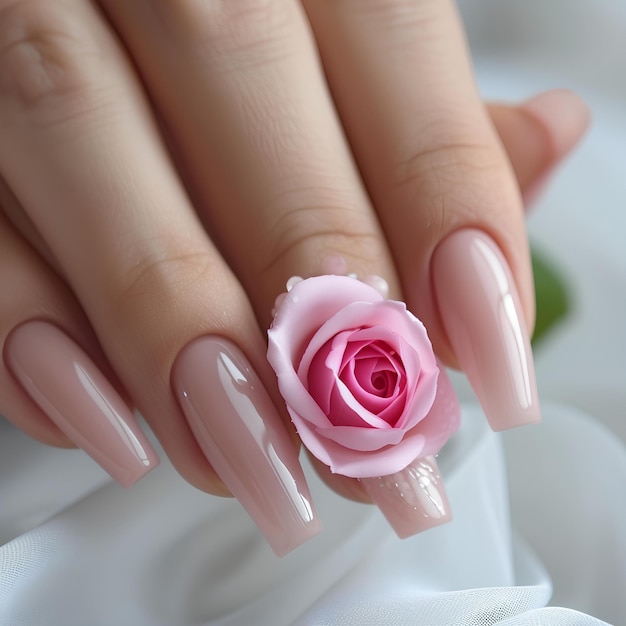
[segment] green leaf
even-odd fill
[[[543,339],[550,330],[567,315],[570,309],[570,300],[566,284],[558,272],[537,250],[532,248],[532,266],[534,275],[536,302],[536,322],[534,334],[532,340],[534,346]]]

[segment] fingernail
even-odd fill
[[[450,510],[440,473],[435,458],[431,456],[416,460],[405,469],[391,476],[359,479],[372,500],[379,508],[399,537],[406,538],[428,529],[448,522],[451,518]]]
[[[10,334],[5,343],[4,357],[6,365],[35,403],[74,443],[88,454],[122,485],[128,487],[158,465],[159,459],[130,410],[113,387],[83,350],[56,326],[43,321],[31,321],[21,325]]]
[[[491,238],[483,232],[475,229],[463,229],[453,233],[441,242],[435,251],[432,262],[433,287],[440,315],[451,345],[480,402],[492,428],[497,431],[541,421],[531,346],[514,279],[502,252]]]
[[[195,340],[182,350],[173,367],[172,383],[180,405],[197,440],[206,457],[225,484],[248,512],[278,556],[282,556],[318,533],[321,529],[297,455],[286,429],[262,384],[241,350],[228,340],[213,336],[207,336]]]

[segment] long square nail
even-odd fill
[[[476,229],[463,229],[450,234],[436,249],[432,261],[433,286],[440,314],[451,345],[481,404],[488,420],[494,430],[501,430],[521,425],[540,422],[541,418],[531,345],[514,278],[504,256],[494,241],[485,233]]]
[[[224,483],[246,509],[278,556],[282,556],[318,533],[321,529],[295,448],[269,396],[242,351],[230,341],[217,336],[206,336],[195,340],[182,350],[175,363],[172,373],[172,381],[179,403],[204,454]]]
[[[115,389],[81,348],[55,325],[39,320],[24,323],[13,331],[5,342],[4,357],[7,366],[25,391],[46,415],[68,436],[71,441],[87,453],[121,484],[128,487],[158,465],[159,459],[130,410]]]

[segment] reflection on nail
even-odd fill
[[[484,232],[474,229],[464,229],[451,234],[436,249],[432,262],[433,284],[440,315],[451,345],[481,404],[493,430],[501,430],[525,424],[536,423],[541,419],[531,346],[515,282],[504,256],[494,241]]]
[[[5,344],[5,359],[7,366],[36,404],[73,442],[88,454],[122,485],[130,486],[159,464],[159,459],[132,413],[117,392],[84,351],[55,325],[43,321],[35,320],[23,324],[11,333]]]
[[[230,341],[220,337],[199,337],[182,350],[172,370],[172,381],[179,403],[204,454],[222,480],[251,516],[277,555],[282,556],[319,532],[321,528],[298,457],[287,432],[267,392],[242,351]]]
[[[361,479],[361,483],[372,500],[379,508],[400,538],[405,538],[449,521],[451,516],[445,490],[435,458],[431,456],[416,460],[405,469],[390,476]]]

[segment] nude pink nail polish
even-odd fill
[[[113,387],[83,350],[56,326],[43,321],[31,321],[21,325],[10,334],[5,343],[4,356],[7,367],[38,406],[74,443],[88,454],[122,485],[128,487],[158,465],[159,459],[130,410]]]
[[[195,340],[181,351],[173,367],[172,383],[180,405],[197,440],[206,457],[222,480],[249,513],[277,555],[281,557],[322,530],[297,455],[286,429],[261,382],[241,350],[230,341],[216,336],[206,336]]]
[[[492,428],[497,431],[521,425],[540,422],[541,418],[531,346],[518,294],[512,274],[503,254],[493,240],[485,233],[476,229],[462,229],[451,234],[439,244],[432,258],[432,274],[433,286],[440,315],[451,345],[480,402]]]
[[[403,470],[390,476],[360,479],[361,483],[372,500],[379,508],[399,537],[405,538],[450,521],[451,514],[443,484],[435,458],[431,456],[416,460]]]

